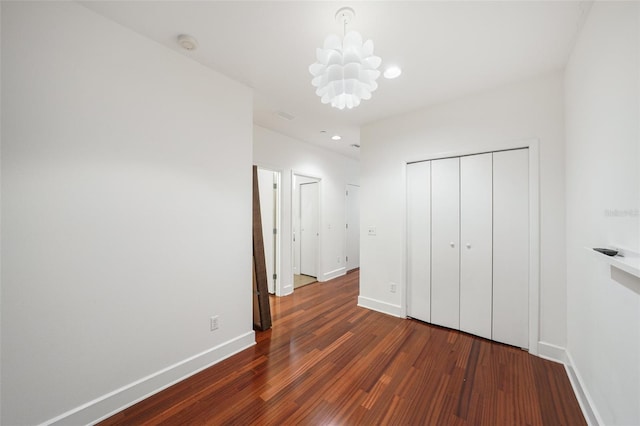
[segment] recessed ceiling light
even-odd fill
[[[387,67],[383,74],[385,78],[390,79],[394,79],[401,75],[402,71],[400,67],[394,65]]]
[[[183,34],[178,36],[177,40],[179,45],[184,49],[190,51],[197,49],[198,45],[198,43],[196,39],[189,35]]]
[[[337,141],[342,139],[341,136],[337,135],[333,135],[331,138],[332,140]]]

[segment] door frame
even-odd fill
[[[323,241],[323,210],[322,206],[323,192],[323,182],[321,177],[292,169],[291,172],[291,203],[290,207],[291,227],[290,231],[292,238],[290,239],[291,249],[291,281],[293,284],[294,276],[295,250],[295,243],[293,240],[295,219],[294,218],[294,196],[296,189],[296,177],[305,178],[315,180],[318,184],[318,237],[316,258],[317,272],[317,281],[320,282],[324,281],[324,275],[322,271],[323,259],[322,253]],[[292,285],[292,287],[292,293],[294,290]],[[299,196],[297,201],[299,202]]]
[[[277,177],[276,199],[274,203],[276,207],[276,212],[275,217],[277,233],[275,240],[275,249],[274,251],[276,259],[274,272],[278,278],[275,281],[274,291],[276,296],[282,296],[282,291],[283,283],[281,272],[282,274],[282,258],[281,251],[283,234],[282,231],[282,212],[283,208],[282,187],[282,170],[277,168],[266,165],[262,165],[261,163],[256,163],[257,168],[260,169],[270,171],[275,173]]]
[[[528,148],[529,152],[529,322],[529,347],[528,352],[534,355],[539,355],[539,315],[540,293],[540,197],[539,190],[540,184],[539,175],[539,139],[528,139],[501,144],[482,146],[478,146],[474,148],[429,154],[405,161],[403,169],[404,195],[402,273],[402,287],[400,316],[406,318],[408,301],[407,294],[408,240],[408,231],[407,216],[408,212],[407,193],[407,165],[411,163],[472,155],[500,151]]]

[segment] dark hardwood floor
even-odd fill
[[[257,345],[151,397],[104,421],[101,425],[180,424],[256,424],[361,425],[384,424],[415,425],[586,425],[563,366],[531,355],[522,350],[465,334],[411,320],[404,320],[357,307],[359,271],[328,282],[313,284],[296,290],[293,296],[271,299],[273,326],[272,330],[256,333]]]

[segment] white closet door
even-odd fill
[[[346,253],[347,254],[346,265],[347,271],[360,267],[359,258],[360,241],[359,200],[359,186],[347,184],[346,207],[347,212],[346,217],[347,221],[346,225],[346,238],[347,242]]]
[[[440,325],[452,328],[459,329],[459,157],[449,159],[433,160],[431,166],[431,192],[432,214],[431,230],[432,236],[431,259],[431,322]]]
[[[493,163],[494,184],[493,189],[493,214],[494,218],[493,241],[493,340],[528,349],[528,313],[529,241],[529,195],[528,191],[529,173],[528,149],[494,152]]]
[[[319,212],[318,182],[305,183],[300,185],[300,259],[300,273],[308,276],[317,277],[317,264],[319,231]]]
[[[431,167],[431,161],[427,161],[407,165],[407,201],[408,267],[408,316],[427,322],[431,321],[430,310],[431,306],[430,291],[430,269],[431,255],[430,251],[431,239],[430,231],[431,221],[430,179]]]
[[[460,330],[490,339],[492,326],[492,153],[468,156],[460,158]]]

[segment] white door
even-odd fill
[[[407,298],[408,302],[407,309],[408,316],[431,323],[431,287],[430,278],[431,270],[430,266],[431,258],[431,197],[430,193],[431,181],[431,161],[407,164],[407,223],[408,249],[407,266],[408,270],[407,283],[408,291]]]
[[[492,322],[492,153],[483,154],[461,157],[460,162],[460,330],[489,339],[491,338]]]
[[[276,235],[273,233],[276,228],[276,201],[277,197],[275,185],[277,181],[276,173],[272,171],[258,168],[258,179],[260,202],[265,258],[267,274],[268,291],[273,294],[275,291],[275,283],[274,276],[276,272]]]
[[[528,329],[529,314],[528,310],[529,246],[529,170],[528,149],[493,153],[493,173],[494,177],[493,194],[493,214],[494,218],[493,241],[493,340],[528,349]]]
[[[300,185],[300,273],[306,275],[317,277],[317,260],[318,238],[318,182],[306,183]]]
[[[432,237],[431,258],[431,322],[440,325],[452,328],[459,329],[459,177],[459,158],[452,158],[431,161],[431,233]]]
[[[349,271],[359,267],[359,247],[360,241],[359,206],[359,186],[348,184],[346,192],[346,270]]]

